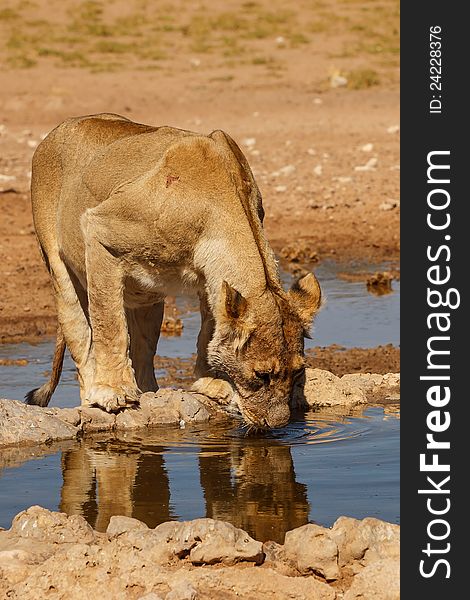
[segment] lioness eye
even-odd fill
[[[256,371],[254,373],[256,377],[257,378],[261,380],[265,384],[269,384],[271,376],[271,374],[270,372],[266,372]]]

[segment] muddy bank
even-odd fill
[[[166,522],[151,530],[141,521],[127,517],[112,517],[106,533],[96,532],[81,516],[52,512],[38,506],[33,506],[15,517],[9,530],[0,532],[0,593],[5,597],[24,600],[48,597],[74,599],[81,599],[98,590],[102,598],[117,600],[159,600],[247,599],[260,598],[311,600],[399,599],[399,551],[400,527],[374,518],[359,520],[341,516],[330,529],[312,524],[308,524],[288,532],[283,545],[272,542],[261,543],[227,522],[204,518],[183,522]]]
[[[29,406],[15,400],[0,400],[0,447],[21,444],[49,443],[57,440],[73,439],[84,433],[146,428],[161,425],[180,425],[192,422],[205,422],[211,419],[226,418],[234,411],[235,398],[209,398],[201,394],[164,388],[155,393],[150,392],[142,395],[139,408],[125,410],[116,414],[110,414],[98,408],[81,407],[73,408],[44,408]],[[370,402],[399,402],[400,374],[348,374],[340,378],[328,371],[317,369],[306,369],[304,381],[294,389],[293,404],[296,409],[331,407],[345,410]]]
[[[400,348],[389,344],[370,348],[347,348],[335,345],[325,347],[319,346],[306,350],[306,362],[308,367],[326,370],[340,377],[349,373],[374,373],[378,374],[395,373],[400,372]],[[190,358],[173,358],[156,355],[154,363],[156,369],[165,372],[157,378],[162,386],[177,386],[188,390],[194,381],[194,371],[195,355]]]

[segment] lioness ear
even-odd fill
[[[313,273],[308,273],[293,284],[291,289],[289,290],[288,295],[295,309],[307,330],[310,326],[313,318],[320,307],[322,298],[320,285]]]
[[[224,301],[225,313],[228,318],[237,320],[245,315],[247,308],[247,301],[242,295],[225,281],[223,281],[222,288],[222,297]]]

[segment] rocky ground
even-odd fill
[[[139,409],[122,411],[116,414],[110,414],[98,408],[81,407],[75,408],[44,408],[29,406],[14,400],[0,400],[0,447],[27,444],[48,443],[59,440],[73,439],[84,433],[144,428],[162,425],[176,425],[188,422],[202,422],[220,418],[228,418],[227,407],[230,412],[231,398],[209,398],[200,394],[164,388],[155,393],[142,394]],[[305,381],[294,389],[293,401],[296,408],[331,408],[345,411],[368,402],[399,403],[400,374],[347,374],[340,378],[328,371],[317,369],[306,369]]]
[[[82,516],[51,512],[36,505],[14,517],[10,530],[0,532],[0,593],[2,597],[21,600],[44,598],[80,600],[98,593],[101,598],[113,600],[224,600],[270,598],[278,600],[399,600],[399,551],[400,527],[372,518],[358,520],[341,516],[330,530],[312,523],[287,532],[283,546],[274,542],[261,543],[228,523],[205,518],[186,522],[166,522],[151,530],[141,521],[127,517],[112,517],[106,533],[95,532]]]

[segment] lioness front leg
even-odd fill
[[[197,379],[192,386],[192,391],[203,394],[213,399],[229,404],[232,400],[234,394],[234,390],[228,381],[217,378],[215,374],[211,369],[207,360],[208,345],[213,337],[215,325],[214,317],[208,303],[207,298],[205,293],[201,292],[199,296],[200,302],[201,326],[197,341],[197,358],[194,373]]]
[[[138,402],[140,391],[137,386],[129,354],[129,338],[124,307],[123,291],[124,285],[124,267],[121,259],[113,255],[100,240],[100,230],[95,225],[93,218],[85,218],[83,223],[86,247],[86,263],[89,310],[92,329],[92,340],[95,365],[94,381],[85,400],[87,404],[101,407],[111,413],[124,407],[133,405]]]

